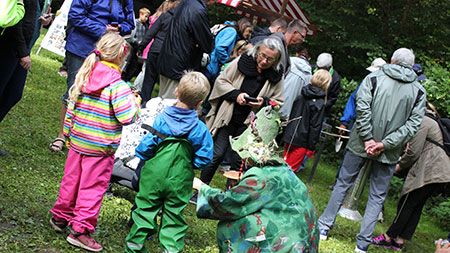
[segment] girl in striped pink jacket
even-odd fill
[[[122,126],[133,123],[138,115],[140,101],[136,98],[128,85],[121,78],[120,66],[125,60],[129,46],[120,35],[113,33],[107,33],[98,42],[95,50],[86,59],[76,76],[75,83],[70,92],[67,112],[64,125],[64,132],[69,150],[58,198],[54,206],[50,211],[52,215],[50,222],[51,226],[57,231],[62,232],[66,226],[70,226],[70,233],[66,240],[72,245],[96,252],[102,250],[102,246],[93,239],[90,235],[96,227],[102,200],[112,173],[115,151],[119,145]]]

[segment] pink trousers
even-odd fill
[[[54,206],[50,211],[53,215],[53,218],[58,221],[66,221],[73,231],[84,234],[89,233],[93,233],[97,224],[103,196],[107,189],[111,177],[114,161],[114,156],[89,156],[81,154],[69,149],[69,151],[65,166],[64,173],[60,187],[59,195]]]

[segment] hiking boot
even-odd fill
[[[389,242],[384,234],[380,234],[379,236],[375,237],[372,238],[371,243],[372,244],[376,246],[384,247],[386,248],[390,248],[393,240],[389,240]]]
[[[67,222],[65,221],[58,221],[56,220],[52,217],[49,222],[51,226],[55,231],[60,233],[64,232],[64,231],[67,226]]]
[[[96,252],[102,251],[103,249],[102,245],[100,244],[88,234],[84,234],[76,235],[70,233],[66,239],[68,243],[72,245],[89,251]]]

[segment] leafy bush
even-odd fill
[[[445,115],[449,116],[450,108],[450,61],[439,65],[436,61],[430,60],[426,60],[424,64],[424,72],[427,78],[426,83],[425,81],[424,86],[427,91],[427,100],[435,105],[441,115]]]
[[[403,187],[404,179],[396,176],[395,176],[391,179],[389,191],[389,196],[395,199],[399,199]]]
[[[447,230],[450,230],[450,218],[449,220],[450,214],[450,198],[449,198],[438,197],[433,200],[437,200],[436,199],[440,202],[436,203],[438,205],[429,205],[427,206],[431,206],[430,212],[432,216],[436,219],[437,223],[443,228]]]

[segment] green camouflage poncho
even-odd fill
[[[197,205],[197,217],[220,220],[217,231],[217,240],[220,252],[252,253],[273,252],[307,252],[311,253],[318,252],[318,241],[319,237],[316,214],[305,185],[300,181],[288,166],[284,165],[277,166],[265,166],[261,168],[253,168],[247,171],[241,181],[236,186],[225,192],[203,185],[200,190]]]

